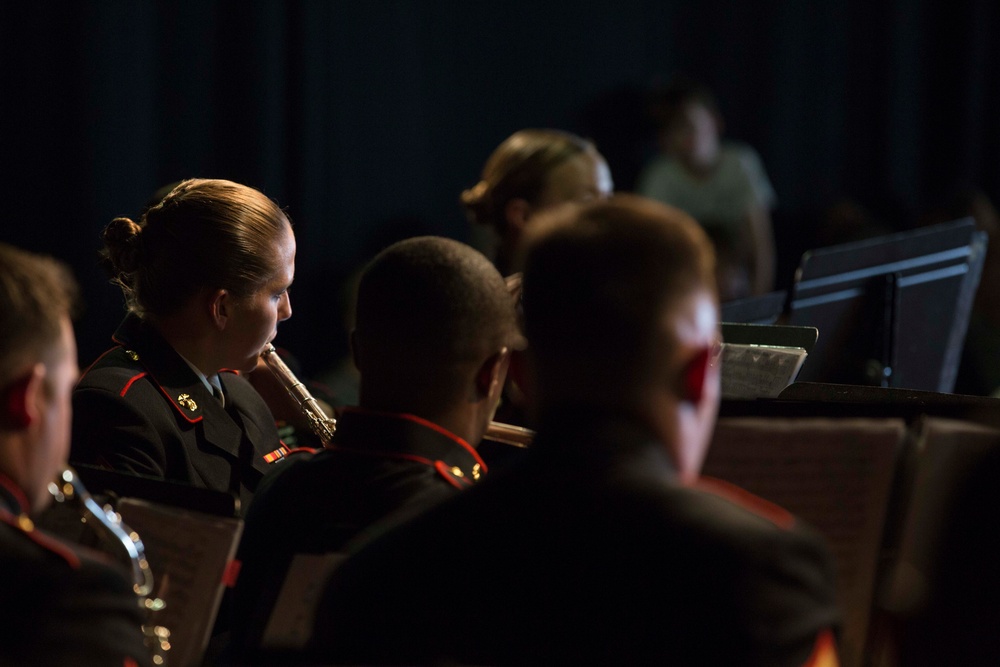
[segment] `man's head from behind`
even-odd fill
[[[459,414],[475,413],[473,431],[458,434],[478,442],[495,409],[505,377],[509,352],[520,340],[514,304],[502,277],[482,254],[459,242],[437,237],[418,237],[399,242],[382,251],[364,270],[358,288],[356,325],[352,338],[355,360],[361,373],[361,403],[363,407],[413,413],[440,423]]]
[[[66,268],[52,259],[34,255],[0,243],[0,472],[15,482],[27,494],[31,511],[37,511],[47,503],[47,485],[66,464],[69,449],[72,389],[78,376],[76,352],[70,316],[76,297],[76,285]]]
[[[639,197],[617,196],[606,202],[563,208],[539,223],[529,241],[525,264],[523,301],[528,340],[537,378],[540,407],[543,411],[566,406],[622,412],[642,419],[669,445],[682,475],[696,474],[713,425],[718,402],[717,333],[717,307],[714,277],[714,254],[709,240],[692,218],[678,210]]]

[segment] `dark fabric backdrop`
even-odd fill
[[[0,3],[0,108],[3,210],[0,239],[68,260],[83,283],[87,308],[77,328],[83,363],[102,351],[121,314],[121,298],[95,267],[99,229],[116,214],[136,215],[156,187],[187,176],[224,177],[258,187],[290,210],[299,240],[298,277],[292,300],[295,313],[278,338],[319,367],[345,349],[338,294],[346,274],[398,235],[433,233],[471,240],[456,195],[474,182],[489,151],[512,131],[527,126],[561,127],[593,136],[608,157],[620,188],[627,189],[654,146],[641,117],[641,93],[678,70],[709,83],[718,95],[729,135],[758,148],[778,193],[779,281],[787,285],[798,254],[814,241],[812,231],[825,207],[843,197],[859,201],[889,228],[905,228],[962,182],[980,187],[996,200],[1000,192],[998,111],[1000,11],[992,0],[940,3],[916,0],[750,1],[620,0],[614,3],[520,0],[480,3],[454,0],[227,2],[217,0],[66,2],[41,1]]]

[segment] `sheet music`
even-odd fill
[[[166,607],[154,617],[156,624],[166,626],[171,632],[171,648],[167,655],[171,667],[200,665],[224,591],[223,574],[234,557],[243,526],[243,521],[176,509],[167,506],[126,497],[119,502],[118,509],[124,523],[140,535],[145,547],[147,559],[153,572],[157,596],[166,601]]]
[[[346,559],[347,553],[334,552],[325,554],[296,554],[290,566],[278,598],[262,638],[262,647],[269,649],[299,649],[305,646],[312,630],[316,606],[324,583],[336,567]]]
[[[840,653],[844,665],[860,665],[867,631],[889,497],[906,430],[902,419],[763,419],[743,418],[719,420],[703,474],[729,481],[792,512],[825,535],[836,561],[838,592],[845,615]]]
[[[778,347],[727,343],[723,345],[721,383],[722,397],[726,399],[749,399],[777,397],[783,389],[794,380],[807,355],[806,349],[798,347]]]

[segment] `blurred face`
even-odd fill
[[[683,402],[680,408],[679,424],[680,432],[675,444],[674,459],[681,477],[689,480],[697,477],[701,469],[714,428],[720,397],[720,385],[718,309],[715,297],[707,291],[699,291],[694,293],[678,306],[674,313],[663,321],[663,327],[672,333],[677,345],[671,373],[684,368],[698,355],[708,351],[709,363],[702,387],[701,399],[696,402]]]
[[[71,395],[78,378],[77,352],[72,327],[68,317],[63,317],[60,338],[41,361],[44,369],[40,390],[37,394],[37,411],[40,419],[31,426],[33,445],[30,452],[24,489],[32,505],[31,511],[36,512],[48,505],[51,500],[47,487],[67,465],[71,428]]]
[[[264,347],[273,340],[277,333],[277,324],[291,317],[291,310],[288,291],[294,277],[294,263],[296,244],[290,226],[286,224],[284,233],[274,248],[277,270],[265,284],[247,298],[235,300],[232,307],[231,321],[225,325],[228,337],[226,341],[227,361],[223,367],[248,372],[256,368],[259,354]]]
[[[587,151],[571,157],[552,171],[535,207],[536,211],[552,206],[568,202],[583,203],[606,199],[612,194],[613,184],[610,171],[604,158],[595,151]]]
[[[667,152],[671,153],[687,165],[698,168],[708,168],[714,164],[719,152],[719,128],[715,115],[701,103],[691,102],[685,105],[679,117],[666,133],[665,141]]]

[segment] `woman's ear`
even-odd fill
[[[210,317],[214,326],[220,331],[225,329],[231,314],[232,302],[232,296],[226,289],[217,289],[209,293],[208,298],[208,305]]]
[[[519,232],[523,232],[527,225],[532,212],[532,207],[525,199],[519,198],[513,198],[507,202],[504,208],[504,214],[508,226]]]

